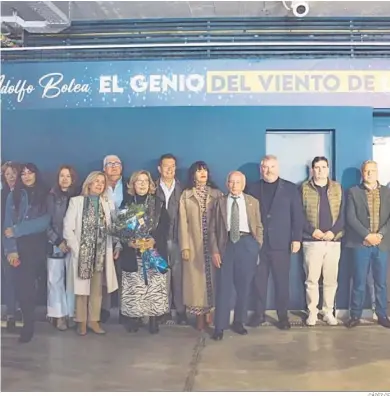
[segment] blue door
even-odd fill
[[[333,136],[332,131],[267,131],[266,138],[266,153],[277,156],[279,162],[281,178],[300,184],[309,177],[312,159],[316,156],[323,156],[327,157],[332,171],[333,145]],[[305,278],[302,263],[302,258],[301,253],[292,256],[290,274],[290,309],[297,310],[306,309],[306,305],[304,281]],[[274,287],[271,278],[269,284],[267,309],[271,310],[275,309],[274,296]]]

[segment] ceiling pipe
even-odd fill
[[[12,16],[1,16],[1,22],[21,28],[31,33],[57,33],[62,31],[70,26],[70,20],[68,16],[51,1],[43,1],[39,2],[25,2],[30,8],[45,20],[26,21],[18,15],[17,10],[14,10]]]
[[[2,16],[1,18],[1,22],[13,25],[16,25],[23,28],[23,29],[28,31],[31,29],[43,29],[47,28],[48,25],[46,21],[26,21],[20,17],[15,13],[11,16]]]
[[[42,17],[50,24],[57,24],[70,25],[70,21],[69,16],[64,13],[60,8],[51,1],[38,1],[36,2],[29,2],[28,5],[32,9]],[[68,13],[71,13],[69,8],[70,2],[63,2],[64,4],[68,3]]]
[[[200,47],[243,47],[247,46],[264,47],[280,46],[287,47],[324,47],[328,46],[335,47],[381,47],[390,46],[390,41],[376,42],[378,41],[356,42],[345,41],[341,42],[328,41],[320,42],[315,41],[307,42],[286,42],[282,41],[262,42],[206,42],[176,43],[166,43],[114,44],[88,45],[71,45],[49,46],[28,47],[8,48],[1,49],[2,52],[14,52],[16,51],[23,52],[73,50],[104,49],[149,48],[167,48]]]

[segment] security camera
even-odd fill
[[[299,17],[301,18],[306,16],[309,12],[309,6],[308,2],[304,1],[292,1],[291,6],[291,8],[295,17]]]

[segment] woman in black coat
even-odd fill
[[[127,327],[130,332],[138,332],[139,318],[149,316],[149,331],[153,334],[158,332],[158,318],[169,311],[167,284],[167,275],[160,273],[153,269],[147,270],[147,280],[144,275],[139,242],[131,240],[128,245],[123,247],[121,255],[122,280],[121,301],[121,316],[127,318]],[[156,188],[149,172],[143,170],[133,173],[128,183],[128,190],[129,196],[121,205],[122,209],[132,203],[144,205],[148,215],[152,220],[152,238],[147,241],[144,247],[149,248],[154,247],[163,258],[167,260],[167,239],[169,227],[169,217],[164,202],[154,195]]]
[[[3,246],[8,262],[12,266],[15,273],[15,281],[17,294],[22,310],[24,324],[19,341],[28,342],[32,339],[34,332],[34,316],[36,292],[35,285],[38,275],[43,273],[47,247],[46,231],[51,217],[47,213],[47,190],[41,180],[40,172],[35,164],[27,163],[20,166],[21,171],[14,189],[9,193],[6,202],[3,237]]]
[[[4,254],[4,248],[2,243],[1,252],[2,276],[1,280],[2,294],[6,308],[7,331],[12,332],[15,330],[15,324],[17,313],[16,307],[17,307],[16,291],[15,286],[15,270],[9,263]],[[4,228],[6,205],[7,197],[14,188],[18,178],[20,171],[19,167],[20,165],[14,162],[8,161],[1,166],[1,224]],[[2,229],[3,234],[4,229]]]

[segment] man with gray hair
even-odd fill
[[[108,196],[114,203],[117,210],[128,195],[127,190],[127,183],[122,176],[123,168],[121,159],[116,155],[107,155],[103,161],[103,168],[108,180]],[[107,293],[105,286],[103,286],[102,293],[102,299],[101,322],[103,323],[107,322],[110,316],[110,311],[112,304],[111,295]],[[115,262],[116,266],[117,277],[119,278],[121,273],[120,268],[120,258]],[[121,285],[120,278],[118,284]],[[118,293],[120,293],[120,289],[118,289]]]
[[[288,319],[289,287],[289,278],[291,253],[296,253],[300,250],[302,238],[304,219],[302,205],[298,188],[295,184],[279,177],[279,166],[277,158],[272,155],[267,155],[261,160],[260,171],[263,178],[249,187],[247,192],[256,198],[260,203],[265,239],[260,254],[260,261],[255,278],[255,282],[258,299],[255,313],[249,322],[250,326],[256,327],[265,322],[265,314],[267,299],[267,289],[269,274],[271,270],[275,288],[276,307],[279,321],[279,329],[288,330],[291,326]]]
[[[216,199],[214,211],[211,217],[210,232],[210,248],[213,262],[217,269],[216,276],[216,296],[215,331],[212,337],[215,341],[222,340],[224,330],[229,328],[230,308],[233,286],[237,295],[234,313],[234,320],[232,326],[233,331],[241,335],[246,335],[247,331],[244,326],[247,313],[247,307],[250,287],[255,271],[260,247],[263,241],[263,230],[261,219],[259,202],[254,198],[243,193],[245,186],[245,177],[239,170],[230,173],[227,179],[228,194]]]
[[[379,324],[390,329],[390,321],[387,315],[387,262],[390,249],[390,190],[378,182],[378,167],[375,161],[370,160],[364,162],[361,167],[362,181],[360,185],[351,188],[348,193],[346,219],[347,226],[346,231],[346,247],[351,248],[354,256],[353,284],[350,308],[350,319],[347,324],[348,329],[359,325],[365,299],[367,275],[371,263],[376,297],[375,309]]]
[[[126,180],[123,179],[122,175],[123,169],[122,162],[117,155],[107,155],[103,161],[103,170],[107,177],[108,181],[108,194],[110,198],[114,203],[116,208],[118,209],[122,203],[123,199],[127,196],[127,187]]]

